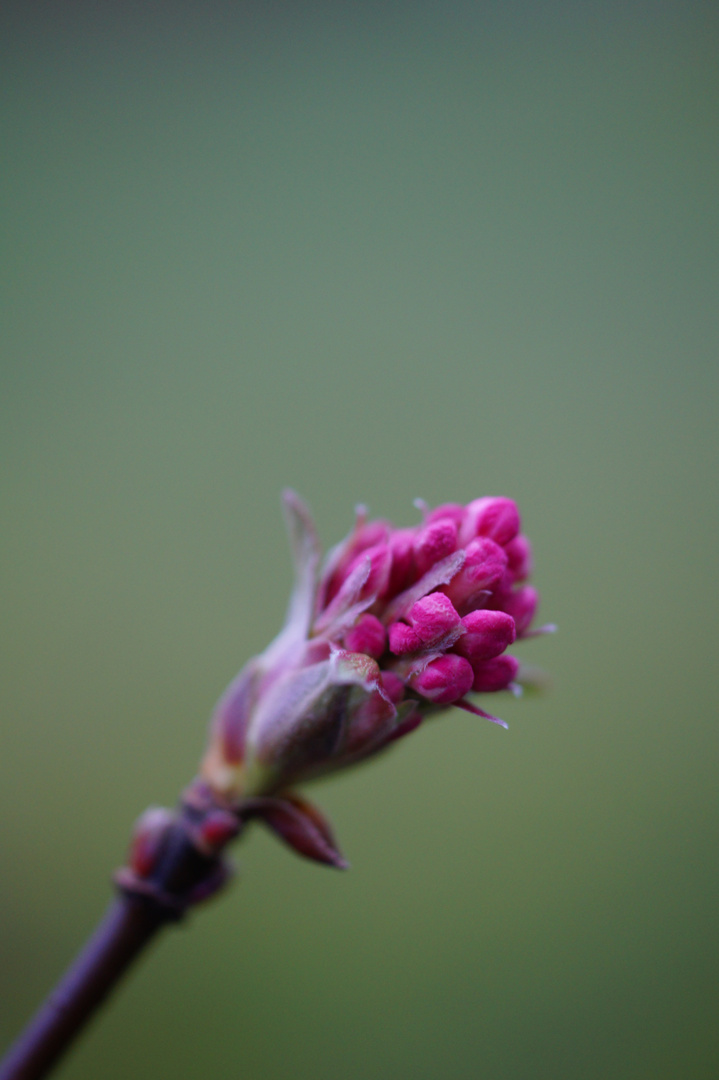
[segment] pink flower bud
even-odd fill
[[[356,565],[357,556],[369,549],[386,541],[390,532],[389,524],[383,521],[365,522],[366,511],[364,507],[358,507],[355,529],[347,538],[330,553],[328,566],[326,568],[319,588],[324,607],[334,598],[347,576],[351,565]]]
[[[417,576],[414,569],[414,556],[413,551],[415,536],[415,531],[411,529],[402,529],[393,531],[388,542],[391,555],[391,565],[387,583],[379,595],[381,599],[393,597],[404,591],[414,581]]]
[[[515,641],[516,635],[514,620],[505,611],[477,610],[462,618],[462,622],[466,632],[456,643],[453,648],[456,653],[466,658],[474,668],[479,663],[500,655],[510,645]]]
[[[460,612],[465,612],[476,606],[482,601],[484,593],[491,591],[506,570],[507,557],[503,549],[490,538],[477,538],[467,545],[465,562],[461,569],[443,590]]]
[[[393,722],[397,715],[395,704],[382,693],[379,689],[368,695],[353,708],[351,719],[348,723],[343,746],[343,753],[350,758],[357,754],[361,754],[389,736],[395,725]]]
[[[460,617],[448,597],[441,593],[432,593],[419,600],[412,606],[407,615],[408,625],[401,622],[394,622],[389,628],[389,636],[390,650],[396,655],[403,655],[429,649],[434,650],[447,648],[463,633]]]
[[[355,626],[345,634],[344,643],[346,648],[349,652],[364,653],[376,659],[380,657],[385,650],[386,642],[386,631],[379,619],[370,614],[363,614]]]
[[[425,525],[431,524],[439,519],[445,518],[449,518],[455,522],[459,528],[464,519],[465,513],[465,508],[462,504],[454,503],[447,503],[439,506],[433,510],[428,512],[425,519]]]
[[[403,680],[397,675],[390,671],[382,672],[381,681],[381,685],[383,693],[395,706],[401,702],[404,696],[405,689]]]
[[[390,651],[395,655],[408,655],[421,649],[421,643],[418,635],[414,628],[404,623],[397,622],[390,625],[389,630],[389,643]]]
[[[417,536],[414,543],[414,554],[415,564],[418,576],[425,574],[431,567],[456,550],[457,544],[457,523],[448,517],[444,517],[422,527]]]
[[[514,657],[506,653],[480,663],[475,667],[472,688],[475,692],[496,692],[507,688],[515,680],[519,667],[519,661]]]
[[[529,576],[532,570],[532,551],[530,542],[526,536],[519,534],[504,547],[508,558],[508,568],[514,581],[523,581]]]
[[[448,654],[433,661],[421,672],[410,677],[410,685],[420,695],[435,704],[449,704],[461,698],[471,690],[474,679],[474,673],[470,664],[464,657]]]
[[[358,599],[362,600],[377,595],[385,586],[389,575],[391,563],[391,553],[389,547],[386,543],[381,543],[371,547],[360,553],[350,565],[347,577],[353,569],[365,560],[369,560],[369,574],[360,592]]]
[[[473,501],[467,506],[459,537],[459,546],[465,546],[476,536],[488,537],[503,546],[516,536],[520,527],[520,516],[515,502],[505,497],[485,497]]]
[[[391,565],[391,555],[388,544],[381,543],[360,553],[346,569],[346,575],[334,597],[315,620],[315,630],[327,635],[331,640],[340,630],[343,634],[354,622],[360,613],[368,606],[373,603],[384,588],[388,579]]]
[[[502,608],[514,617],[518,637],[522,636],[528,629],[536,612],[539,600],[538,592],[531,586],[523,586],[511,593],[507,599],[502,602]]]

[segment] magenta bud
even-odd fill
[[[391,565],[386,585],[379,595],[381,599],[392,597],[404,591],[414,581],[414,558],[413,551],[415,531],[410,529],[398,529],[391,534],[388,543],[391,555]]]
[[[414,557],[416,569],[419,576],[425,574],[431,567],[456,550],[457,546],[457,523],[449,517],[444,517],[422,527],[417,536],[414,543]]]
[[[503,497],[485,497],[472,501],[466,508],[464,520],[460,530],[459,543],[463,547],[476,536],[488,537],[503,547],[519,533],[520,519],[518,508],[513,500]]]
[[[417,601],[410,609],[407,615],[409,625],[399,622],[391,624],[389,628],[390,650],[396,655],[404,655],[421,650],[447,648],[460,636],[462,629],[460,616],[447,596],[442,593],[434,592]]]
[[[386,631],[379,619],[370,614],[364,614],[359,619],[355,626],[344,635],[344,646],[349,652],[364,653],[376,659],[380,657],[385,650],[386,642]]]
[[[536,612],[539,600],[538,592],[531,586],[523,586],[510,594],[503,602],[502,606],[514,619],[518,638],[522,636],[528,629]]]
[[[405,689],[403,680],[395,673],[387,671],[382,673],[381,678],[381,687],[384,694],[395,706],[401,702],[404,696]]]
[[[390,573],[392,558],[388,544],[383,543],[370,549],[364,553],[364,557],[370,557],[370,573],[364,589],[361,595],[362,599],[379,594],[385,587]]]
[[[381,520],[367,522],[361,526],[357,533],[353,547],[353,554],[359,553],[386,541],[389,529],[388,523]]]
[[[463,618],[462,622],[466,632],[455,644],[454,651],[468,660],[473,667],[481,662],[498,656],[515,641],[516,631],[513,618],[505,612],[484,609],[472,612]]]
[[[395,655],[406,655],[421,650],[421,644],[419,636],[413,628],[404,623],[397,622],[390,625],[389,630],[389,643],[390,651]]]
[[[419,694],[435,704],[449,704],[463,697],[472,688],[474,673],[468,661],[462,657],[450,654],[446,654],[431,662],[421,673],[411,676],[410,685]]]
[[[516,677],[519,667],[519,661],[511,655],[504,654],[480,663],[475,667],[472,688],[475,692],[493,692],[506,689]]]
[[[493,539],[481,537],[474,540],[467,545],[465,563],[452,580],[443,590],[460,612],[465,612],[478,604],[483,599],[486,592],[491,591],[504,574],[507,564],[507,557],[503,549]]]
[[[358,555],[387,540],[389,530],[387,522],[379,521],[358,523],[354,533],[337,549],[333,563],[324,584],[324,603],[328,604],[336,595],[347,576],[351,566],[356,565]]]
[[[360,592],[358,599],[363,600],[380,593],[386,585],[389,575],[391,564],[391,554],[388,544],[383,542],[361,552],[348,568],[346,577],[362,562],[366,559],[370,560],[369,574]]]
[[[526,536],[519,534],[504,547],[508,560],[508,569],[514,581],[524,581],[532,572],[532,551],[530,542]]]
[[[352,712],[352,717],[347,729],[344,746],[344,751],[350,756],[361,753],[377,740],[388,733],[388,726],[395,717],[397,712],[394,703],[377,690],[366,697]]]
[[[425,524],[430,524],[442,518],[449,518],[455,522],[459,528],[464,519],[465,513],[465,508],[462,504],[454,503],[447,503],[439,506],[433,510],[428,512],[425,520]]]

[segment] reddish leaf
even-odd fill
[[[327,820],[317,807],[294,794],[287,794],[281,797],[260,797],[246,800],[242,805],[241,813],[244,818],[260,818],[289,846],[306,858],[340,869],[347,869],[349,865],[338,850],[331,828]]]

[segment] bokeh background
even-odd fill
[[[463,714],[446,714],[375,764],[317,786],[311,794],[329,812],[353,871],[343,876],[300,861],[258,829],[238,851],[240,880],[219,900],[158,943],[57,1074],[64,1079],[373,1078],[530,1080],[708,1078],[719,1075],[717,683],[717,514],[719,20],[713,3],[213,3],[3,4],[1,36],[2,276],[0,774],[0,1038],[9,1042],[103,911],[132,820],[149,803],[171,804],[197,764],[212,703],[240,665],[277,632],[291,577],[277,496],[289,484],[310,500],[326,545],[346,533],[357,501],[403,525],[417,520],[413,497],[435,502],[501,493],[517,497],[536,550],[536,582],[559,635],[524,644],[520,655],[552,672],[545,698],[490,702],[511,725],[508,733]]]

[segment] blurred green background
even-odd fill
[[[10,1041],[101,914],[134,817],[149,803],[171,804],[197,765],[212,704],[244,660],[267,645],[283,616],[291,574],[277,496],[289,483],[312,503],[326,545],[346,533],[357,501],[403,525],[417,520],[411,499],[466,501],[483,493],[515,496],[534,544],[543,618],[558,622],[560,635],[524,644],[520,655],[552,672],[552,691],[542,699],[486,701],[511,723],[509,733],[456,711],[438,719],[380,762],[315,787],[354,868],[343,876],[300,861],[258,829],[237,852],[241,878],[222,898],[165,938],[129,979],[58,1074],[64,1078],[378,1079],[713,1078],[719,1074],[718,756],[716,707],[719,19],[712,3],[451,3],[4,4],[0,21],[2,263],[0,815],[0,1038]]]

